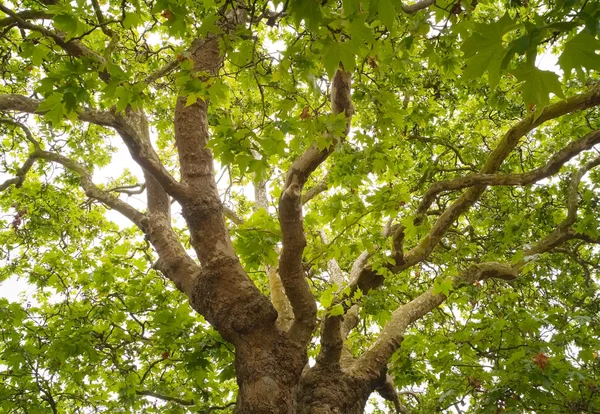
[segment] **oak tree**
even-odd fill
[[[600,83],[600,3],[586,0],[421,0],[409,4],[394,0],[120,0],[3,0],[0,4],[0,162],[1,280],[25,280],[32,294],[19,300],[0,299],[0,411],[5,413],[152,412],[320,413],[405,412],[600,413],[600,296],[598,291],[600,186]]]

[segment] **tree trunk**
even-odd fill
[[[326,367],[317,365],[311,368],[306,365],[306,357],[302,356],[302,351],[283,335],[279,335],[279,340],[271,346],[265,346],[264,340],[270,335],[257,335],[245,345],[236,347],[236,368],[239,390],[235,413],[243,414],[362,414],[368,398],[375,386],[374,382],[361,377],[356,377],[336,366]],[[262,338],[261,347],[254,343],[255,339],[260,342]]]
[[[289,414],[297,412],[297,399],[298,383],[307,360],[305,353],[282,333],[275,329],[265,329],[251,334],[235,342],[236,354],[236,369],[237,381],[239,388],[236,409],[236,413],[252,414],[257,413],[276,413]]]

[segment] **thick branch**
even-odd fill
[[[179,200],[184,218],[190,233],[190,240],[203,268],[194,287],[190,302],[192,306],[226,338],[234,343],[246,340],[248,332],[274,329],[277,315],[272,305],[248,277],[235,253],[225,222],[222,205],[214,176],[212,151],[207,147],[209,136],[207,114],[208,102],[201,99],[187,106],[187,96],[179,96],[176,101],[174,124],[182,181],[187,191]],[[223,52],[220,48],[220,40],[217,35],[209,34],[204,38],[198,38],[192,43],[190,56],[194,63],[193,71],[201,75],[206,72],[216,76],[223,60]],[[243,14],[243,10],[234,10],[220,23],[225,31],[235,27],[239,13]]]
[[[290,336],[301,343],[308,343],[316,324],[316,304],[305,277],[302,261],[303,252],[306,245],[306,240],[303,229],[302,206],[302,190],[308,178],[323,161],[333,152],[336,145],[332,145],[328,148],[321,150],[315,145],[311,145],[290,167],[279,202],[279,219],[282,232],[282,249],[279,265],[279,273],[287,295],[290,300],[294,313],[295,319],[290,331]],[[339,69],[332,80],[331,95],[332,109],[334,114],[344,113],[347,118],[347,133],[353,111],[351,100],[351,74]]]
[[[269,279],[270,299],[278,315],[277,321],[277,325],[280,330],[284,332],[288,331],[292,324],[294,319],[293,311],[289,300],[287,296],[280,277],[278,271],[277,267],[271,266],[266,266],[266,272]]]
[[[42,115],[44,113],[36,111],[42,101],[17,94],[2,94],[0,97],[0,111],[14,111],[26,113]],[[117,123],[117,116],[111,112],[106,112],[89,109],[85,109],[78,112],[78,118],[82,121],[104,126],[116,127]]]
[[[274,266],[266,265],[265,270],[269,280],[269,289],[271,302],[278,314],[277,323],[278,328],[283,332],[289,331],[294,318],[290,302],[287,296],[278,272],[278,268]],[[254,182],[254,188],[255,202],[254,211],[261,209],[268,210],[268,203],[269,201],[267,187],[267,182],[263,180],[259,182]],[[258,154],[255,153],[253,157],[258,158]]]
[[[352,369],[361,374],[373,379],[377,378],[388,360],[400,345],[403,339],[404,332],[408,326],[425,315],[445,301],[447,297],[444,293],[434,293],[433,288],[423,293],[408,303],[398,308],[393,312],[391,320],[385,326],[380,335],[371,348],[360,357]],[[514,280],[517,276],[517,271],[506,264],[494,262],[489,262],[470,266],[453,279],[454,288],[473,283],[473,282],[490,278],[497,278],[505,280]]]
[[[490,155],[481,170],[481,174],[490,174],[495,172],[518,143],[520,138],[543,123],[569,113],[592,107],[600,104],[600,86],[596,86],[586,93],[574,96],[546,107],[537,119],[533,113],[511,128],[502,138]],[[441,214],[428,233],[415,247],[405,254],[403,263],[401,267],[405,269],[421,261],[429,255],[454,221],[474,204],[485,190],[485,187],[470,187]]]
[[[559,224],[555,230],[547,235],[534,246],[523,251],[523,259],[518,262],[513,268],[520,269],[528,262],[533,259],[538,255],[552,250],[567,240],[575,238],[582,238],[571,227],[575,222],[577,217],[578,201],[578,188],[582,178],[589,171],[600,164],[600,157],[596,157],[584,165],[575,172],[572,177],[567,188],[567,217]]]
[[[387,372],[387,367],[385,367],[380,374],[380,378],[378,378],[374,388],[380,395],[384,399],[392,402],[397,414],[409,414],[408,409],[400,402],[398,394],[396,391],[393,378]]]
[[[402,4],[401,6],[403,11],[408,14],[413,14],[419,11],[427,8],[435,3],[435,0],[422,0],[418,2],[410,5],[408,5]]]
[[[345,363],[341,359],[344,355],[344,349],[343,344],[349,333],[356,325],[358,321],[359,304],[353,304],[343,316],[326,316],[323,326],[321,336],[321,351],[317,360],[320,364],[336,364],[339,362]],[[351,282],[363,269],[371,255],[368,251],[363,251],[357,260],[353,264],[350,277]],[[381,233],[384,238],[388,237],[392,229],[391,225],[392,221],[388,220]],[[362,284],[359,287],[365,294],[370,289]],[[377,280],[382,277],[373,272],[373,277]],[[368,279],[363,277],[362,281],[363,283]],[[352,359],[349,354],[347,359]],[[369,280],[372,284],[375,280]],[[344,278],[342,282],[347,282]]]
[[[576,219],[578,199],[578,187],[584,175],[590,170],[600,164],[600,156],[588,162],[574,173],[567,188],[567,217],[558,225],[556,230],[550,233],[539,241],[535,246],[523,250],[523,259],[513,266],[509,266],[501,263],[484,263],[471,266],[452,281],[454,288],[480,280],[495,278],[506,280],[514,280],[524,265],[538,254],[549,252],[567,240],[573,237],[574,233],[571,228]],[[355,368],[370,376],[374,375],[377,369],[381,369],[399,346],[402,340],[405,329],[411,324],[422,317],[441,304],[447,297],[442,293],[434,293],[432,288],[407,304],[400,307],[393,312],[392,319],[384,328],[380,336],[373,345],[358,361]]]
[[[101,55],[85,46],[79,41],[71,39],[67,41],[67,37],[61,33],[54,32],[42,26],[38,26],[26,20],[17,13],[6,7],[0,3],[0,10],[12,18],[20,28],[34,31],[39,33],[46,37],[53,39],[56,44],[72,56],[77,57],[85,56],[91,58],[102,66],[106,64],[105,60]]]
[[[236,212],[233,210],[227,207],[223,206],[223,213],[225,217],[232,221],[235,225],[240,225],[244,223],[244,219],[242,217],[238,216]]]
[[[516,146],[522,137],[546,121],[560,117],[566,114],[590,108],[600,104],[600,84],[586,92],[548,106],[544,109],[539,117],[535,118],[533,113],[509,129],[489,156],[481,170],[480,174],[492,174],[496,172],[504,160]],[[443,212],[438,218],[426,236],[421,239],[418,244],[404,255],[400,261],[396,260],[396,265],[390,266],[390,270],[398,272],[411,267],[423,260],[430,254],[448,229],[458,217],[470,208],[479,198],[485,190],[485,185],[477,187],[470,187]],[[351,282],[352,291],[360,285],[370,289],[379,286],[383,281],[383,277],[379,276],[367,265]],[[402,237],[403,233],[401,228],[394,232],[395,237]]]
[[[144,81],[146,84],[150,84],[167,75],[176,69],[179,65],[180,61],[176,59],[173,59],[160,68],[155,71],[147,76]],[[211,66],[207,71],[212,72],[218,69],[222,63],[222,57],[216,56],[216,60],[212,62],[207,62],[203,64]],[[200,40],[194,41],[187,50],[187,53],[194,54],[199,48]]]
[[[26,126],[16,121],[0,119],[0,122],[11,123],[23,129],[27,138],[33,145],[35,149],[13,179],[8,180],[0,186],[0,191],[12,184],[21,185],[27,172],[31,167],[36,159],[43,159],[59,163],[66,168],[75,172],[80,176],[80,183],[87,196],[100,201],[125,216],[141,229],[155,248],[159,256],[159,260],[155,266],[159,270],[175,283],[178,288],[189,296],[195,280],[200,270],[199,266],[189,257],[171,226],[170,207],[170,198],[152,175],[144,170],[148,200],[148,216],[141,213],[109,192],[102,190],[93,184],[91,175],[84,166],[64,156],[41,150],[39,144]],[[150,145],[147,126],[139,130],[139,139]]]
[[[589,133],[581,139],[572,142],[554,155],[550,159],[545,165],[530,172],[518,174],[514,173],[506,174],[475,174],[450,180],[439,181],[433,184],[429,189],[418,207],[416,215],[419,217],[425,214],[435,199],[436,195],[444,191],[456,190],[476,186],[522,186],[532,184],[540,180],[551,176],[557,173],[564,164],[583,151],[591,149],[595,145],[600,143],[600,129]]]
[[[78,111],[77,116],[79,120],[115,129],[119,134],[128,148],[132,157],[142,168],[151,172],[169,194],[179,199],[187,194],[185,187],[176,181],[165,168],[150,143],[140,138],[147,126],[143,114],[135,112],[129,108],[124,115],[115,113],[111,111],[99,111],[87,108]],[[42,101],[16,94],[5,94],[0,96],[0,111],[9,110],[33,114],[42,115],[37,109]]]
[[[327,174],[325,177],[312,187],[303,194],[302,199],[302,204],[304,205],[305,204],[318,195],[327,190],[328,185],[327,180],[328,179]]]
[[[144,81],[146,84],[150,84],[163,77],[167,75],[178,67],[180,61],[173,60],[157,70],[146,77]]]
[[[78,174],[80,178],[80,183],[87,196],[99,201],[122,214],[143,231],[147,230],[146,229],[145,215],[140,212],[125,202],[106,191],[100,189],[93,183],[91,173],[81,164],[64,156],[50,152],[41,150],[37,150],[32,153],[32,157],[43,159],[50,161],[56,162],[62,165],[66,168]]]
[[[154,267],[175,283],[176,287],[189,297],[193,295],[193,289],[198,279],[200,272],[200,266],[188,254],[171,225],[171,201],[169,196],[162,186],[150,172],[144,170],[149,222],[146,234],[149,241],[155,248],[159,258]],[[147,122],[140,122],[139,139],[151,147],[150,137]]]
[[[347,324],[343,315],[332,316],[327,315],[324,320],[322,325],[321,344],[321,350],[316,362],[320,364],[338,364],[341,358],[343,350],[344,340],[347,334],[351,329],[352,317],[348,318]],[[343,272],[335,259],[330,259],[327,264],[328,271],[330,275],[330,282],[341,288],[345,283],[345,278]],[[319,231],[322,242],[327,245],[329,242],[324,231]]]
[[[17,17],[22,20],[45,19],[52,19],[53,15],[45,11],[41,10],[25,10],[16,13],[16,18],[12,16],[0,19],[0,28],[8,26],[14,23],[18,23]]]
[[[15,177],[6,181],[0,186],[0,190],[3,190],[12,184],[20,186],[25,179],[25,175],[31,167],[36,159],[42,159],[58,163],[79,175],[81,187],[84,189],[86,195],[105,204],[109,207],[119,212],[143,231],[146,230],[145,216],[134,208],[128,204],[106,191],[99,189],[92,181],[92,174],[81,164],[64,156],[39,149],[35,149],[30,155]]]

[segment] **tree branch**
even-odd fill
[[[579,111],[596,106],[600,104],[600,84],[583,93],[573,96],[565,100],[546,106],[537,119],[533,113],[509,129],[500,140],[496,148],[492,151],[481,170],[479,174],[492,174],[496,172],[504,160],[515,147],[523,136],[545,122],[573,112]],[[470,187],[440,215],[426,236],[421,239],[418,244],[400,258],[396,257],[396,264],[388,266],[391,271],[398,272],[409,268],[423,260],[430,254],[448,229],[458,217],[470,208],[487,188],[483,185],[478,187]],[[352,293],[357,287],[372,289],[377,287],[383,282],[383,278],[375,272],[369,266],[365,266],[358,276],[352,279],[350,283]],[[394,237],[403,237],[403,228],[399,227],[394,233]]]
[[[404,12],[408,14],[413,14],[419,11],[427,8],[435,3],[435,0],[422,0],[418,2],[410,5],[401,4],[401,7]]]
[[[146,77],[144,81],[146,84],[150,84],[163,77],[167,75],[178,67],[180,61],[173,60],[157,70]]]
[[[26,161],[17,174],[17,180],[13,179],[8,180],[0,186],[0,190],[3,190],[12,184],[20,186],[25,179],[25,175],[37,159],[42,159],[58,163],[62,165],[66,168],[78,174],[80,178],[80,183],[87,196],[103,203],[122,214],[143,231],[146,231],[145,215],[140,212],[128,204],[106,191],[99,189],[92,181],[92,174],[81,164],[64,156],[39,149],[37,149],[31,153]]]
[[[8,26],[14,23],[18,23],[17,18],[22,20],[45,19],[52,19],[54,15],[42,10],[25,10],[16,13],[16,18],[13,16],[0,19],[0,28]]]
[[[147,127],[143,113],[138,113],[128,108],[124,115],[116,114],[112,111],[100,111],[87,108],[77,112],[77,116],[79,120],[115,129],[119,134],[128,148],[132,157],[142,168],[151,172],[169,194],[179,199],[188,194],[187,188],[175,180],[165,168],[150,143],[140,138]],[[5,94],[0,96],[0,111],[9,110],[40,115],[44,113],[36,110],[42,101],[16,94]]]
[[[382,398],[389,401],[393,404],[397,414],[409,414],[408,409],[401,403],[399,399],[399,395],[396,391],[394,384],[393,378],[387,372],[387,367],[385,367],[380,374],[375,385],[374,390],[378,392]]]
[[[41,115],[45,112],[38,112],[37,109],[42,101],[17,94],[0,94],[0,111],[13,111]],[[81,121],[95,124],[103,126],[116,127],[117,123],[117,116],[112,112],[106,112],[89,109],[83,109],[78,112],[78,117]]]
[[[119,186],[112,188],[109,189],[109,191],[121,193],[129,195],[134,195],[141,194],[146,190],[146,186],[145,183],[143,184],[136,184]]]
[[[291,303],[295,319],[289,332],[293,339],[303,344],[307,344],[316,325],[316,304],[305,277],[302,261],[303,252],[306,245],[306,240],[303,227],[302,208],[302,190],[310,174],[334,151],[335,145],[333,144],[328,148],[321,150],[315,145],[311,145],[299,158],[294,161],[288,172],[279,202],[279,219],[282,232],[282,249],[279,264],[279,273],[287,295]],[[336,73],[332,81],[331,94],[332,112],[336,114],[345,113],[347,120],[346,134],[348,130],[353,110],[351,99],[351,74],[340,69]]]
[[[510,281],[515,279],[524,265],[542,253],[549,252],[565,241],[571,238],[574,233],[570,228],[574,223],[576,218],[578,199],[578,187],[583,176],[590,170],[600,164],[600,157],[596,157],[577,170],[572,176],[567,189],[567,217],[558,225],[556,230],[550,233],[539,241],[535,246],[523,250],[523,259],[513,266],[492,262],[472,265],[452,280],[452,284],[455,289],[463,285],[490,278],[496,278]],[[447,296],[442,293],[434,293],[433,287],[408,303],[398,308],[393,312],[391,321],[386,325],[372,347],[361,356],[353,368],[370,377],[380,370],[402,342],[404,330],[411,324],[425,315],[445,301]]]
[[[413,140],[423,142],[431,143],[444,146],[452,150],[461,163],[466,166],[475,171],[475,166],[472,164],[465,161],[461,153],[456,146],[452,145],[451,143],[446,140],[441,139],[424,137],[417,135],[412,135],[408,137],[408,140]]]
[[[191,305],[227,339],[235,344],[249,339],[246,333],[263,329],[274,330],[277,314],[269,300],[261,293],[245,272],[235,252],[225,222],[222,203],[215,182],[212,151],[207,147],[209,136],[207,113],[209,103],[201,98],[187,106],[187,96],[179,96],[176,103],[174,120],[175,128],[175,140],[177,145],[182,182],[187,190],[178,200],[182,208],[182,213],[190,233],[190,241],[203,268],[194,287],[190,301]],[[223,53],[218,35],[208,33],[207,37],[195,39],[192,43],[190,57],[194,63],[193,71],[200,74],[206,72],[216,76],[223,60]],[[226,32],[237,25],[239,10],[234,9],[219,23]]]
[[[79,175],[81,185],[88,197],[98,200],[120,213],[131,221],[146,234],[147,238],[156,250],[159,256],[159,261],[154,266],[174,282],[178,289],[190,296],[196,279],[200,269],[193,259],[189,257],[171,226],[170,205],[170,198],[161,186],[151,174],[144,170],[148,202],[148,216],[141,213],[109,192],[101,190],[93,184],[91,175],[84,166],[68,158],[61,155],[41,150],[39,144],[33,137],[29,129],[22,123],[8,119],[0,119],[0,123],[10,123],[23,129],[27,138],[33,145],[35,149],[18,172],[16,177],[8,180],[0,186],[1,191],[13,183],[18,187],[22,184],[26,174],[36,159],[43,159],[59,163]],[[138,131],[142,135],[138,138],[151,146],[147,127]]]
[[[352,327],[353,318],[350,315],[347,319],[342,315],[326,315],[322,325],[321,340],[320,338],[321,349],[317,358],[317,362],[324,365],[331,364],[338,364],[342,356],[344,341]],[[327,264],[328,271],[330,275],[330,281],[336,285],[340,290],[346,282],[343,272],[335,259],[330,259]],[[322,242],[327,245],[329,242],[324,231],[319,231]]]
[[[233,210],[227,207],[223,206],[223,213],[225,217],[232,221],[235,225],[240,225],[244,223],[244,219],[237,215],[237,213]]]
[[[302,204],[305,204],[318,195],[327,190],[328,184],[327,185],[328,176],[326,176],[302,195]]]
[[[9,118],[0,118],[0,124],[3,124],[1,123],[12,125],[17,127],[21,129],[24,133],[27,140],[33,145],[34,149],[40,149],[40,145],[38,141],[34,138],[30,130],[26,125],[22,123]]]
[[[340,362],[345,363],[341,360],[344,350],[344,342],[351,330],[355,327],[358,322],[359,305],[354,303],[345,313],[345,315],[338,315],[336,316],[326,315],[323,324],[321,336],[321,350],[316,362],[323,364],[336,364]],[[351,271],[350,280],[361,272],[371,255],[368,251],[364,250],[354,263]],[[392,221],[388,220],[381,233],[384,238],[388,237],[392,227],[391,225]],[[369,289],[363,285],[358,286],[363,292],[367,293]],[[373,272],[374,279],[371,283],[375,280],[379,280],[380,276]],[[350,355],[347,359],[353,359]],[[364,277],[362,283],[366,280]],[[338,286],[343,286],[339,283]]]
[[[569,113],[585,109],[600,104],[600,86],[596,86],[587,92],[547,106],[537,118],[533,113],[511,128],[501,139],[496,147],[489,156],[481,170],[481,174],[490,174],[495,172],[518,143],[520,138],[543,123]],[[405,269],[425,259],[432,251],[448,229],[458,217],[470,208],[479,198],[485,190],[485,186],[469,188],[440,215],[426,236],[412,249],[404,255],[404,262],[400,267]]]
[[[0,191],[3,191],[13,185],[17,188],[21,187],[25,179],[27,173],[31,168],[35,162],[36,158],[30,155],[19,169],[15,177],[10,178],[6,180],[0,184]]]
[[[94,11],[99,24],[104,34],[111,38],[114,36],[114,32],[105,25],[105,19],[103,14],[99,3],[98,0],[91,0]]]
[[[290,327],[294,319],[291,305],[284,288],[276,266],[266,265],[265,270],[269,280],[269,290],[271,302],[278,315],[276,324],[281,331],[286,332]],[[255,199],[254,212],[262,208],[268,211],[268,201],[267,182],[263,180],[259,182],[254,182],[254,191]],[[255,153],[253,157],[258,158],[258,154]]]
[[[573,174],[571,179],[567,188],[567,217],[559,224],[555,230],[547,235],[534,246],[523,251],[523,259],[513,266],[516,269],[520,269],[527,263],[542,253],[550,251],[567,240],[581,237],[571,227],[576,221],[578,205],[578,188],[582,178],[589,171],[600,164],[600,157],[596,157],[581,167]]]
[[[382,368],[386,366],[388,360],[401,344],[404,332],[408,326],[425,315],[445,301],[447,297],[444,293],[433,293],[435,289],[431,288],[406,304],[399,307],[392,314],[391,320],[387,323],[376,341],[357,361],[352,368],[352,371],[371,379],[377,378]],[[506,280],[514,280],[517,276],[517,271],[510,266],[502,263],[488,262],[470,266],[453,279],[452,283],[455,289],[463,285],[467,285],[479,280],[484,280],[490,278],[496,278]]]
[[[175,284],[178,289],[191,298],[201,270],[199,265],[188,254],[172,227],[171,220],[171,201],[169,196],[153,174],[144,169],[148,211],[147,214],[149,219],[146,234],[148,240],[154,247],[159,257],[154,267],[161,272]],[[140,118],[138,130],[138,140],[151,149],[151,143],[148,125],[144,115],[139,113]]]
[[[39,33],[46,37],[53,39],[56,44],[72,56],[77,57],[85,56],[91,58],[102,66],[106,64],[104,57],[84,45],[79,41],[73,39],[67,40],[65,34],[54,32],[42,26],[38,26],[26,20],[17,13],[6,7],[0,2],[0,10],[12,18],[20,28],[31,30]]]
[[[78,174],[80,178],[80,183],[87,196],[97,200],[117,211],[127,218],[144,232],[147,228],[145,222],[145,215],[123,201],[106,191],[100,189],[93,183],[91,173],[81,164],[64,156],[50,152],[41,150],[36,150],[32,155],[33,157],[55,162],[61,164],[66,168]]]
[[[565,163],[583,151],[591,149],[595,145],[600,143],[600,129],[589,133],[581,139],[572,142],[551,157],[545,165],[530,172],[518,174],[514,173],[504,174],[474,174],[454,179],[435,182],[428,190],[422,200],[416,212],[416,217],[423,217],[435,199],[435,196],[441,192],[455,190],[477,186],[522,186],[532,184],[540,180],[556,174]]]

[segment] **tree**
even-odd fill
[[[0,412],[136,412],[361,413],[374,391],[396,412],[600,412],[599,190],[600,96],[599,3],[585,0],[482,1],[422,0],[410,5],[391,0],[295,1],[91,1],[26,0],[1,3],[2,81],[0,85],[2,180],[1,280],[20,277],[36,288],[34,296],[17,302],[0,299]],[[117,226],[108,210],[121,213],[131,224]],[[132,161],[124,162],[121,147]]]

